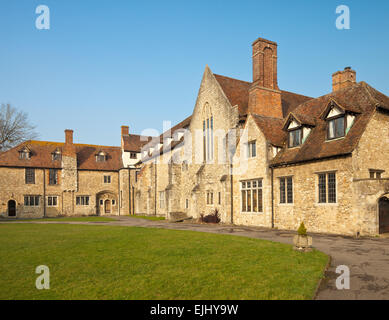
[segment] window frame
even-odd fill
[[[24,195],[24,206],[27,207],[39,207],[40,205],[40,195]],[[33,200],[33,201],[30,200],[34,199]],[[27,201],[25,200],[28,199]]]
[[[46,196],[46,199],[47,207],[58,207],[58,196]],[[53,204],[53,200],[56,199],[55,202],[55,204]],[[51,205],[50,202],[50,198],[51,200]]]
[[[281,205],[293,205],[294,203],[294,189],[293,176],[285,176],[277,178],[279,179],[279,196],[280,194],[279,203]]]
[[[246,157],[249,158],[255,158],[257,156],[257,152],[256,140],[252,140],[246,144]]]
[[[25,168],[25,184],[35,184],[35,168]],[[32,175],[32,179],[31,181],[28,181],[28,178],[31,178]],[[31,175],[28,174],[29,171]],[[32,171],[32,174],[31,173]]]
[[[58,169],[50,168],[49,171],[49,185],[54,186],[52,185],[57,185],[59,184],[58,173]],[[54,173],[54,180],[52,180],[53,176],[52,177],[52,173]]]
[[[326,127],[327,125],[326,131],[327,133],[326,140],[329,141],[343,138],[346,136],[347,124],[347,117],[345,113],[328,118],[326,118]],[[343,117],[343,135],[341,136],[337,136],[336,121],[337,120],[342,119]],[[331,138],[330,135],[330,123],[333,122],[334,122],[334,137]]]
[[[338,205],[338,196],[337,171],[328,171],[324,172],[320,172],[316,173],[317,175],[317,205]],[[334,179],[330,181],[331,175],[334,175]]]
[[[301,146],[302,145],[303,135],[303,129],[301,125],[300,127],[296,128],[295,128],[288,130],[288,148],[296,148]],[[300,132],[299,140],[299,144],[297,145],[291,145],[291,134],[298,131]],[[293,140],[294,142],[294,139]]]
[[[82,207],[90,206],[90,196],[88,195],[79,195],[81,196],[76,196],[76,206],[84,206]]]
[[[255,178],[257,179],[243,180],[240,181],[240,212],[246,214],[264,214],[263,191],[263,178]],[[256,207],[257,211],[254,211],[254,194],[256,194]],[[248,210],[249,204],[250,203],[250,210]],[[245,198],[243,202],[243,200],[243,194]],[[248,202],[250,196],[250,202]]]
[[[106,184],[111,184],[111,175],[104,175],[103,178],[103,183]]]

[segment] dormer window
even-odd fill
[[[98,152],[100,153],[96,154],[96,162],[105,162],[107,157],[106,153],[102,152]]]
[[[19,159],[25,160],[29,160],[31,156],[31,153],[29,149],[27,148],[23,148],[23,149],[19,151]]]
[[[308,138],[313,127],[315,127],[315,123],[314,119],[307,115],[303,115],[290,113],[285,122],[283,129],[285,131],[287,131],[288,143],[288,148],[293,148],[301,146],[306,140]]]
[[[345,136],[346,121],[344,115],[342,115],[334,118],[328,119],[327,120],[327,128],[328,126],[327,133],[327,139],[330,140],[340,138]]]
[[[302,129],[300,128],[298,129],[296,129],[289,131],[289,144],[288,142],[289,148],[293,148],[301,145],[302,143]]]
[[[55,161],[60,161],[61,159],[61,153],[59,149],[55,150],[52,154],[52,160]]]

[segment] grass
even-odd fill
[[[148,220],[157,221],[165,220],[165,217],[152,216],[148,216],[134,215],[129,215],[129,217],[136,218],[144,219]]]
[[[107,217],[95,216],[87,216],[83,217],[58,217],[52,218],[32,219],[18,219],[14,221],[28,221],[47,222],[59,222],[63,221],[76,222],[83,222],[104,221],[116,221],[116,219]]]
[[[179,299],[311,299],[316,286],[323,273],[328,257],[323,253],[315,251],[304,254],[293,250],[293,246],[256,239],[233,236],[184,231],[148,228],[81,225],[41,224],[23,224],[5,223],[0,225],[0,264],[2,268],[2,274],[0,278],[0,299]],[[35,270],[38,265],[47,265],[50,269],[50,290],[36,290],[35,285],[36,277]]]

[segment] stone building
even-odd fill
[[[177,214],[198,218],[218,210],[223,223],[295,230],[303,220],[309,231],[351,235],[374,235],[389,231],[389,179],[386,174],[389,169],[389,98],[364,82],[356,82],[356,71],[347,68],[332,75],[332,91],[324,96],[313,98],[279,89],[277,77],[277,46],[275,42],[260,38],[252,44],[253,81],[247,82],[215,74],[206,66],[194,108],[190,116],[158,137],[149,137],[131,134],[128,126],[123,126],[121,132],[121,147],[108,147],[73,144],[71,131],[66,131],[66,143],[56,143],[29,141],[0,155],[0,177],[3,188],[0,196],[1,212],[3,216],[33,217],[63,214],[144,214],[170,217]],[[34,170],[34,183],[27,183],[30,179]],[[56,185],[50,182],[57,176]]]

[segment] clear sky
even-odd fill
[[[363,80],[389,96],[388,32],[389,28],[389,1],[331,1],[297,0],[293,1],[197,0],[176,1],[88,0],[0,0],[0,103],[8,103],[28,113],[42,140],[63,141],[65,128],[75,130],[75,142],[108,145],[120,145],[120,125],[130,125],[130,133],[140,133],[147,127],[162,131],[162,122],[167,119],[174,125],[192,113],[204,68],[207,63],[214,73],[251,81],[251,43],[259,36],[278,42],[278,81],[281,89],[316,97],[331,91],[331,74],[350,65],[356,70],[358,81]],[[350,7],[351,30],[339,30],[335,27],[336,7],[344,4]],[[50,8],[50,30],[39,30],[35,27],[36,7],[43,4]]]

